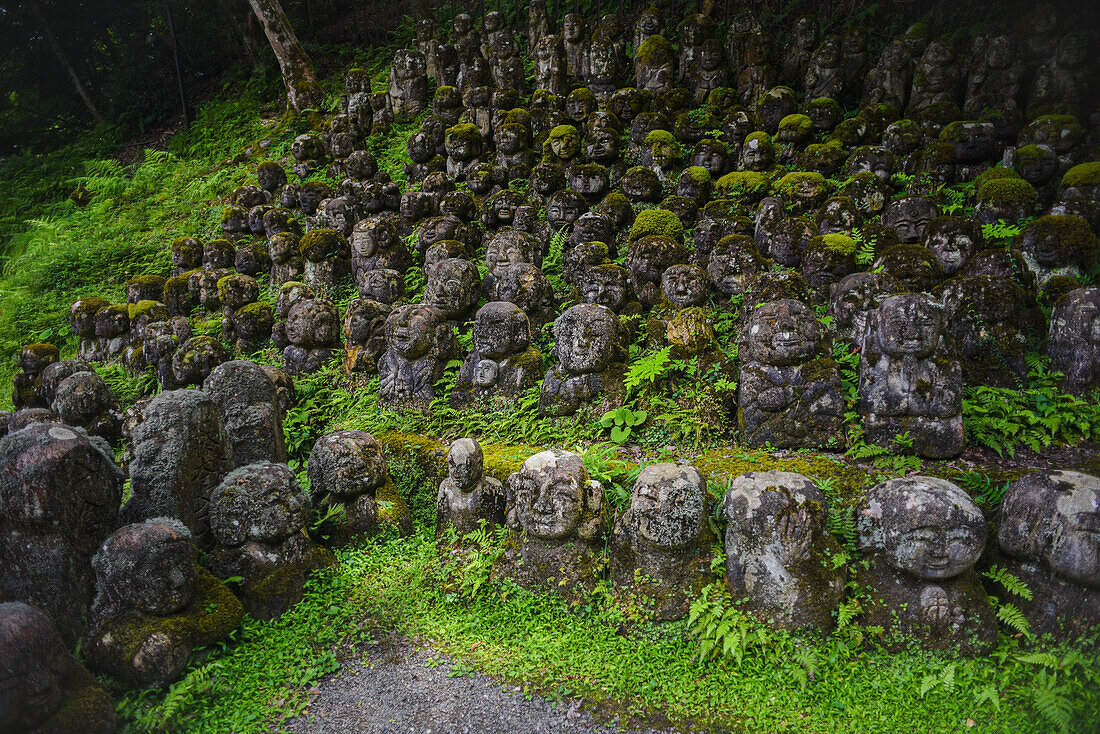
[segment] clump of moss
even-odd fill
[[[151,315],[155,312],[162,312],[162,316],[166,319],[169,315],[166,307],[158,301],[148,300],[142,300],[137,303],[129,305],[129,317],[131,321],[145,315]]]
[[[977,190],[977,197],[979,201],[996,203],[1016,207],[1034,208],[1038,201],[1038,195],[1035,189],[1031,184],[1016,176],[998,178],[991,180],[986,180]]]
[[[826,249],[832,252],[847,256],[855,254],[857,247],[855,240],[850,236],[840,233],[834,233],[821,236],[821,242]]]
[[[717,187],[723,196],[749,196],[757,198],[765,196],[768,192],[770,181],[766,173],[747,171],[736,171],[724,175],[717,181]]]
[[[630,231],[629,239],[630,243],[645,236],[656,235],[669,236],[678,242],[682,241],[684,229],[682,222],[677,215],[672,212],[661,209],[651,209],[639,213]]]
[[[322,228],[312,230],[304,235],[300,241],[300,250],[303,257],[313,262],[321,262],[328,258],[339,256],[347,249],[347,242],[341,233],[333,229]]]
[[[705,186],[711,183],[711,176],[708,170],[700,166],[691,166],[684,171],[694,183],[701,186]]]
[[[990,181],[1005,179],[1019,179],[1021,178],[1016,171],[1000,166],[996,166],[985,171],[977,176],[974,181],[974,185],[975,191],[980,191],[983,185]]]
[[[1093,161],[1074,166],[1065,173],[1061,181],[1062,187],[1100,186],[1100,161]]]
[[[672,44],[664,37],[660,35],[651,35],[635,50],[635,61],[647,65],[656,65],[666,63],[672,58],[673,51]]]
[[[782,118],[779,124],[779,134],[786,138],[788,137],[799,141],[807,139],[812,134],[814,129],[812,120],[806,114],[795,113],[786,116]]]
[[[671,132],[661,129],[657,129],[649,132],[646,136],[644,141],[645,145],[650,146],[657,144],[662,144],[672,146],[679,147],[678,141],[674,137]]]

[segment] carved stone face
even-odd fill
[[[861,546],[880,552],[890,566],[915,578],[928,581],[950,579],[973,569],[983,549],[986,535],[984,516],[964,490],[945,480],[928,477],[909,477],[889,480],[873,487],[858,508],[857,521]]]
[[[849,157],[847,164],[850,176],[854,176],[860,173],[872,173],[883,180],[889,182],[896,166],[896,159],[894,154],[888,149],[881,147],[866,147],[858,150]]]
[[[605,195],[610,187],[610,178],[608,170],[603,166],[596,164],[585,164],[572,167],[568,176],[570,188],[583,195],[591,201],[597,201]]]
[[[725,172],[729,161],[729,157],[724,145],[717,140],[705,139],[697,144],[692,156],[691,164],[706,169],[712,178],[720,176]]]
[[[935,203],[929,198],[917,196],[903,198],[891,203],[882,216],[883,224],[895,230],[901,244],[913,244],[920,243],[929,222],[940,214]]]
[[[941,310],[931,298],[922,294],[901,294],[885,298],[875,318],[879,344],[884,353],[897,358],[908,356],[926,357],[932,354],[938,346],[943,326],[943,315]]]
[[[653,170],[640,167],[636,167],[627,171],[620,183],[620,187],[623,193],[632,201],[638,202],[643,201],[657,201],[661,193],[661,183],[659,178]]]
[[[959,271],[962,267],[978,250],[982,249],[983,240],[980,226],[973,219],[952,216],[934,218],[926,227],[924,245],[933,253],[947,275],[952,275]]]
[[[756,250],[753,238],[743,235],[731,235],[720,241],[712,253],[707,265],[707,273],[711,283],[718,292],[728,296],[742,292],[747,278],[761,270],[761,258]]]
[[[833,323],[838,333],[858,343],[862,341],[863,335],[871,314],[876,311],[886,297],[901,287],[888,275],[880,273],[854,273],[841,279],[833,288],[828,312],[834,317]]]
[[[561,126],[557,134],[552,134],[549,140],[550,148],[554,156],[560,161],[570,161],[579,155],[581,148],[581,138],[575,127],[569,126]]]
[[[790,471],[747,472],[733,480],[724,498],[723,510],[728,522],[725,538],[728,574],[731,578],[745,576],[746,572],[732,573],[737,565],[747,566],[755,559],[760,559],[765,568],[780,567],[767,574],[759,574],[756,583],[767,583],[770,575],[773,583],[783,580],[793,582],[787,575],[808,556],[808,546],[824,538],[825,504],[821,491],[805,476]],[[752,590],[746,578],[741,585],[752,594],[767,594],[767,589]]]
[[[674,265],[667,269],[662,276],[662,287],[666,298],[677,308],[685,308],[698,306],[704,303],[709,292],[709,284],[706,271],[699,267],[691,265]]]
[[[740,170],[761,172],[769,170],[774,166],[775,154],[773,146],[766,137],[749,136],[742,147],[739,159],[739,166]]]
[[[559,192],[552,196],[547,205],[547,222],[554,230],[572,226],[581,215],[583,211],[587,208],[582,197],[570,190]]]
[[[532,191],[541,196],[550,196],[560,190],[565,188],[565,174],[561,167],[556,164],[539,164],[532,171],[530,182]]]
[[[424,303],[438,308],[446,318],[460,318],[476,304],[479,295],[480,279],[476,266],[468,261],[455,258],[450,258],[442,261],[433,267],[429,273],[424,294]]]
[[[656,8],[650,7],[643,11],[635,25],[636,33],[645,36],[653,35],[660,33],[663,27],[663,21]]]
[[[601,305],[617,313],[622,309],[626,302],[630,292],[629,287],[629,271],[619,265],[599,265],[588,269],[581,277],[579,286],[582,302]]]
[[[509,492],[514,499],[516,515],[521,527],[531,536],[545,540],[564,540],[571,537],[595,535],[584,527],[589,524],[594,513],[598,513],[602,504],[602,487],[590,480],[582,459],[575,454],[551,450],[536,454],[525,461],[520,471],[509,477]]]
[[[472,22],[471,18],[468,14],[462,13],[455,16],[453,23],[454,36],[463,36],[470,32]]]
[[[507,267],[512,264],[532,261],[533,256],[531,239],[520,232],[513,230],[507,230],[493,237],[486,247],[485,263],[489,270],[495,277],[499,278]]]
[[[563,35],[565,40],[570,43],[578,43],[582,41],[585,33],[586,28],[584,18],[580,14],[574,13],[568,13],[563,20]]]
[[[530,327],[528,318],[516,303],[497,301],[488,303],[478,310],[473,329],[473,338],[474,348],[481,354],[491,360],[502,360],[510,355],[523,352],[530,345]]]
[[[483,454],[479,443],[471,438],[460,438],[453,442],[448,453],[448,477],[456,489],[463,492],[470,492],[479,485],[483,472]]]
[[[368,298],[386,304],[392,304],[405,296],[405,290],[403,277],[397,270],[387,269],[360,271],[358,278],[358,285],[359,293],[362,298]]]
[[[681,548],[696,540],[704,525],[706,483],[701,474],[693,466],[659,463],[643,468],[633,488],[629,510],[631,530],[637,538],[651,545],[668,549]]]
[[[393,309],[386,321],[386,341],[388,348],[404,358],[411,360],[418,359],[426,354],[432,346],[435,330],[442,317],[438,310],[429,306],[407,305]]]
[[[507,266],[496,284],[495,295],[500,300],[514,303],[526,313],[533,315],[546,312],[553,307],[553,291],[546,277],[539,268],[530,263],[517,263]]]
[[[191,602],[196,578],[195,549],[190,531],[178,521],[159,519],[127,526],[119,530],[106,540],[93,561],[100,589],[113,603],[117,611],[135,609],[141,614],[165,616],[178,612]]]
[[[292,306],[287,316],[285,329],[287,337],[291,344],[306,347],[331,344],[339,337],[339,316],[333,304],[319,299],[302,300]]]
[[[594,212],[586,212],[575,221],[572,240],[576,242],[609,242],[614,236],[614,226],[610,218],[605,215]]]
[[[567,97],[565,103],[565,113],[574,123],[583,124],[589,115],[596,108],[596,101],[594,96],[585,88],[580,88],[572,91]]]
[[[459,232],[463,225],[462,221],[456,217],[448,215],[429,219],[420,226],[418,233],[417,248],[424,251],[439,241],[457,239]]]
[[[803,362],[810,358],[818,351],[821,344],[821,328],[810,308],[801,302],[791,299],[768,302],[753,312],[743,337],[743,342],[747,348],[743,357],[775,365],[791,365]]]
[[[723,61],[724,54],[721,42],[716,39],[708,39],[703,42],[699,62],[700,66],[706,71],[710,72],[719,68]]]
[[[434,143],[426,133],[421,132],[417,132],[409,138],[407,145],[408,152],[411,160],[417,163],[426,163],[435,155],[435,147]]]
[[[309,498],[301,489],[292,471],[284,464],[258,463],[242,467],[227,474],[211,494],[209,509],[211,530],[217,543],[226,546],[238,546],[247,541],[254,541],[267,544],[279,543],[302,529],[311,512]]]
[[[590,304],[582,304],[570,308],[554,322],[555,345],[554,352],[564,370],[574,374],[597,373],[605,369],[615,356],[615,343],[617,335],[617,318],[613,312],[602,306]]]
[[[613,130],[602,128],[593,131],[590,135],[587,150],[587,156],[589,160],[599,163],[604,163],[617,161],[619,157],[619,148],[618,137]]]

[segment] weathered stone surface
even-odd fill
[[[1048,348],[1053,368],[1064,375],[1063,387],[1072,394],[1083,395],[1092,389],[1100,387],[1100,288],[1081,288],[1064,295],[1056,302],[1051,316]]]
[[[144,410],[142,421],[132,433],[133,457],[129,467],[132,495],[119,514],[120,523],[129,524],[157,517],[177,518],[191,530],[201,547],[208,546],[207,505],[211,491],[233,467],[233,446],[221,419],[217,403],[201,390],[176,390],[162,393],[154,398]]]
[[[486,529],[491,532],[495,527],[505,525],[506,495],[502,482],[484,474],[484,457],[480,444],[473,438],[461,438],[454,441],[449,448],[447,462],[448,475],[438,487],[435,535],[438,542],[448,529],[453,527],[460,541],[466,534],[478,530],[483,522],[488,524]]]
[[[14,734],[109,734],[116,730],[116,715],[111,697],[70,653],[60,637],[54,621],[32,606],[19,602],[0,603],[0,691],[0,730]]]
[[[860,546],[869,556],[870,566],[857,574],[857,581],[872,594],[865,616],[866,624],[882,626],[889,634],[888,643],[893,650],[906,646],[905,636],[916,637],[926,649],[958,649],[969,655],[985,652],[995,644],[997,628],[994,612],[974,570],[987,538],[984,516],[965,491],[945,480],[924,476],[890,479],[871,488],[855,509]]]
[[[395,308],[386,319],[385,332],[387,349],[377,364],[380,377],[380,403],[426,408],[435,395],[435,384],[441,375],[446,362],[454,352],[453,330],[442,311],[434,306],[409,304]]]
[[[829,559],[840,552],[839,544],[825,529],[827,510],[824,495],[811,480],[801,474],[777,471],[747,473],[733,480],[725,496],[723,510],[728,523],[724,540],[726,555],[726,580],[731,593],[749,611],[777,627],[788,629],[809,627],[827,631],[835,624],[833,613],[843,594],[846,573]]]
[[[261,461],[280,463],[287,461],[282,425],[283,411],[278,403],[275,384],[260,365],[244,360],[234,360],[218,366],[206,379],[202,388],[216,403],[225,429],[232,443],[234,463],[237,467]]]
[[[97,590],[81,649],[92,668],[112,675],[133,686],[143,688],[162,688],[181,677],[195,648],[215,643],[237,627],[243,614],[241,604],[225,586],[196,564],[196,549],[190,531],[176,519],[158,518],[120,528],[105,541],[92,561],[96,574]]]
[[[306,579],[311,572],[331,565],[336,561],[331,553],[313,543],[306,534],[304,527],[311,514],[310,498],[302,491],[289,467],[281,464],[257,463],[236,469],[226,475],[210,496],[210,529],[214,544],[207,558],[207,567],[219,578],[241,577],[237,591],[247,613],[258,619],[272,619],[280,616],[301,599]]]
[[[997,547],[1000,553],[999,565],[1025,583],[1032,594],[1030,599],[1018,597],[997,584],[988,584],[990,592],[1023,611],[1035,635],[1050,634],[1061,640],[1081,638],[1100,622],[1100,555],[1095,534],[1097,519],[1100,515],[1100,478],[1072,471],[1040,470],[1010,484],[997,515]]]
[[[114,463],[112,449],[100,438],[88,435],[83,429],[54,422],[34,423],[0,439],[0,590],[6,598],[32,604],[54,618],[63,637],[70,644],[79,637],[83,617],[93,593],[90,559],[104,538],[114,529],[122,495],[123,473]]]
[[[594,304],[582,304],[572,307],[554,321],[555,346],[551,355],[559,361],[546,372],[538,406],[543,416],[571,415],[583,407],[596,406],[600,414],[621,404],[625,391],[622,382],[625,367],[622,363],[621,325],[615,313],[605,307]]]
[[[643,469],[634,485],[628,510],[616,521],[611,534],[610,578],[619,593],[651,597],[655,602],[653,616],[660,620],[675,619],[686,615],[690,602],[710,580],[710,547],[714,539],[707,523],[706,482],[697,469],[688,465],[657,463]]]

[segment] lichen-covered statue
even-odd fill
[[[997,545],[1001,556],[997,564],[1024,582],[1031,593],[1030,598],[1018,597],[999,585],[989,590],[1019,608],[1027,618],[1032,632],[1037,635],[1049,633],[1059,640],[1073,640],[1086,635],[1100,623],[1100,542],[1097,538],[1097,528],[1100,524],[1100,478],[1074,471],[1038,470],[1009,485],[998,513]]]
[[[1074,395],[1085,395],[1088,391],[1100,387],[1100,288],[1093,287],[1073,290],[1056,301],[1051,317],[1048,345],[1052,368],[1064,375],[1063,388]]]
[[[541,353],[531,346],[531,329],[528,317],[519,306],[511,302],[493,301],[480,308],[475,318],[473,330],[473,349],[466,357],[460,370],[451,398],[452,405],[463,405],[475,400],[498,396],[514,398],[528,388],[537,384],[541,375]]]
[[[697,469],[689,465],[658,463],[643,468],[634,485],[628,510],[616,521],[611,534],[610,579],[619,592],[652,598],[655,603],[652,615],[659,620],[677,619],[687,614],[690,602],[710,580],[711,546],[714,539],[707,522],[706,481]]]
[[[892,447],[901,435],[900,445],[909,445],[914,453],[931,458],[946,458],[957,456],[964,448],[962,417],[962,372],[951,336],[946,332],[943,308],[928,295],[910,293],[887,297],[871,317],[864,337],[860,365],[859,406],[870,442]]]
[[[196,563],[196,549],[191,532],[180,521],[170,518],[157,518],[122,527],[105,541],[92,561],[97,580],[97,593],[89,617],[81,649],[90,666],[138,688],[162,688],[180,678],[195,648],[213,644],[238,626],[244,609],[229,589]]]
[[[811,309],[804,303],[789,298],[765,304],[753,311],[743,332],[740,346],[739,423],[749,446],[771,445],[780,448],[822,448],[835,445],[842,431],[845,402],[841,395],[839,369],[829,353],[829,343]]]
[[[306,534],[305,526],[311,515],[310,498],[300,487],[293,471],[284,464],[256,463],[239,468],[229,473],[211,494],[209,505],[209,523],[214,545],[207,557],[206,567],[219,578],[239,577],[238,593],[246,612],[256,619],[266,620],[278,617],[303,598],[305,580],[311,572],[335,564],[335,559],[330,552],[316,545]]]
[[[846,576],[843,567],[831,561],[831,557],[840,553],[839,543],[825,528],[827,509],[823,493],[811,480],[801,474],[779,471],[747,472],[731,482],[724,499],[723,512],[728,522],[724,542],[726,557],[726,582],[731,593],[744,609],[779,628],[790,629],[810,627],[826,632],[834,626],[833,612],[843,595]]]
[[[960,649],[965,654],[978,654],[989,650],[995,644],[997,629],[995,614],[974,568],[985,545],[986,529],[984,515],[965,491],[944,479],[921,476],[889,479],[871,488],[855,510],[860,545],[869,558],[869,567],[858,574],[859,584],[871,594],[865,614],[865,624],[882,626],[891,636],[889,642],[892,648],[902,648],[908,642],[898,634],[916,637],[926,649]]]
[[[387,350],[377,363],[380,377],[380,403],[413,406],[426,408],[435,395],[435,383],[442,375],[443,369],[453,350],[453,332],[440,309],[427,305],[410,304],[395,308],[387,318],[385,328]]]
[[[440,484],[437,496],[435,537],[439,539],[449,527],[453,527],[460,541],[468,533],[478,530],[485,521],[488,531],[505,524],[506,496],[503,485],[499,480],[484,474],[484,456],[480,445],[474,438],[461,438],[454,441],[449,448],[447,460],[447,476]]]
[[[582,458],[578,454],[557,450],[547,450],[529,457],[518,471],[510,475],[507,482],[507,525],[512,531],[500,566],[510,575],[528,586],[553,589],[569,597],[579,598],[591,592],[602,574],[601,552],[604,546],[607,510],[602,484],[590,478]]]
[[[411,519],[406,504],[399,496],[378,443],[371,434],[355,430],[343,430],[324,435],[314,443],[307,464],[312,506],[327,519],[317,528],[315,535],[323,539],[327,546],[340,547],[361,541],[375,532],[380,522],[387,522],[405,535],[411,532]],[[394,509],[384,514],[378,500]]]
[[[625,370],[622,360],[621,328],[617,315],[608,308],[594,304],[579,304],[565,311],[554,323],[555,344],[552,355],[558,361],[546,372],[540,397],[540,413],[544,416],[559,416],[572,415],[582,408],[595,406],[599,415],[620,405],[624,397],[623,377]]]

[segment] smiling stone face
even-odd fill
[[[520,471],[509,477],[509,494],[512,498],[516,518],[521,528],[530,535],[541,540],[559,541],[574,537],[589,540],[594,537],[602,506],[603,491],[599,483],[591,481],[580,455],[550,449],[535,455],[525,461]]]
[[[617,318],[613,312],[602,306],[590,304],[582,304],[570,308],[554,322],[554,332],[556,340],[553,353],[560,361],[563,369],[574,374],[596,373],[602,371],[615,358],[615,343],[618,331]]]
[[[699,267],[691,265],[674,265],[666,270],[662,276],[662,287],[666,298],[677,308],[685,308],[702,305],[710,291],[706,271]]]
[[[939,215],[939,210],[935,203],[929,198],[920,196],[911,196],[902,198],[890,204],[882,216],[882,223],[895,231],[901,244],[915,244],[920,242],[924,236],[926,227],[930,221]]]
[[[924,236],[924,245],[933,253],[947,275],[952,275],[959,271],[974,254],[983,248],[984,242],[980,226],[975,220],[963,217],[946,216],[935,218],[928,223]]]
[[[424,303],[437,308],[449,319],[462,318],[476,304],[479,295],[480,279],[476,266],[468,261],[456,258],[449,258],[441,261],[431,269],[425,288]]]
[[[932,354],[938,346],[943,326],[943,311],[930,297],[920,294],[902,294],[885,298],[876,315],[876,329],[881,350],[886,354],[895,357],[915,356],[926,357]]]
[[[806,361],[818,351],[821,343],[821,333],[820,326],[809,307],[801,302],[790,298],[765,304],[753,312],[743,336],[741,352],[742,358],[778,365],[791,365]]]
[[[915,477],[888,480],[872,488],[857,509],[857,523],[861,547],[880,553],[890,566],[914,578],[927,581],[950,579],[973,569],[983,549],[986,535],[984,516],[965,491],[945,480],[929,477]]]

